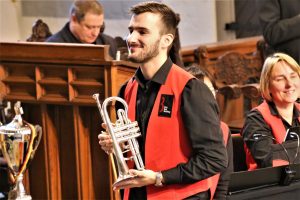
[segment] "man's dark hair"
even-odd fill
[[[178,24],[178,21],[175,13],[171,8],[164,4],[163,3],[155,2],[149,1],[151,2],[143,2],[136,5],[131,8],[130,11],[132,14],[137,15],[147,12],[160,14],[163,26],[161,34],[165,34],[170,33],[174,35],[175,37],[176,32],[176,28]]]

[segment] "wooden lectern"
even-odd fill
[[[12,43],[0,42],[0,92],[4,96],[4,100],[13,102],[20,101],[24,111],[24,119],[33,124],[38,124],[42,126],[43,130],[42,140],[28,170],[29,177],[26,183],[27,192],[35,199],[115,199],[111,186],[112,179],[107,155],[100,149],[97,136],[100,132],[101,118],[92,95],[99,92],[102,101],[106,97],[117,95],[120,86],[132,76],[136,69],[136,65],[125,61],[115,61],[110,58],[108,51],[108,46],[97,45],[21,42]]]

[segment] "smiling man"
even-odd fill
[[[115,42],[113,38],[101,32],[101,27],[103,31],[104,25],[104,10],[102,6],[98,1],[86,0],[76,0],[71,7],[70,12],[70,19],[68,23],[58,32],[46,40],[46,42],[72,43],[96,44],[103,45],[110,45],[110,54],[114,59],[116,53],[117,47]]]
[[[210,199],[210,189],[213,183],[210,177],[224,170],[227,165],[227,155],[222,136],[218,114],[218,106],[208,87],[193,76],[172,62],[168,55],[176,33],[176,27],[178,23],[176,15],[173,10],[164,4],[155,2],[144,2],[131,8],[132,17],[129,24],[128,47],[130,51],[129,60],[140,64],[135,74],[120,90],[119,96],[125,99],[128,105],[128,115],[130,119],[138,121],[142,136],[138,138],[139,145],[146,169],[141,171],[132,169],[130,173],[136,177],[114,185],[114,189],[125,189],[124,199],[188,199],[199,199],[206,200]],[[112,144],[110,136],[106,133],[101,133],[98,137],[102,149],[108,153],[112,152]]]

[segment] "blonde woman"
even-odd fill
[[[288,164],[285,154],[281,159],[273,159],[272,148],[272,144],[280,144],[284,142],[286,130],[294,126],[300,126],[300,105],[295,101],[299,98],[300,80],[300,68],[296,61],[291,57],[286,54],[280,53],[275,53],[265,60],[261,74],[260,83],[260,88],[262,96],[264,100],[262,104],[255,108],[248,114],[242,131],[242,135],[246,144],[246,159],[249,170],[266,167],[277,166]]]

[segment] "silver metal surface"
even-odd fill
[[[106,98],[101,106],[99,99],[99,94],[94,94],[93,97],[96,101],[97,105],[103,121],[107,125],[107,130],[111,137],[113,142],[113,152],[116,160],[118,171],[118,176],[117,181],[113,184],[115,184],[126,179],[133,178],[133,176],[129,174],[129,169],[126,161],[133,160],[137,169],[142,171],[144,168],[144,164],[140,154],[139,147],[138,143],[136,139],[137,137],[141,136],[140,130],[136,121],[132,122],[130,120],[128,117],[128,106],[125,100],[119,97],[112,97]],[[117,120],[113,123],[112,123],[107,110],[109,104],[118,101],[124,106],[124,109],[117,109]],[[131,156],[126,157],[124,155],[126,153]]]
[[[34,126],[25,121],[23,121],[21,116],[23,112],[20,101],[19,101],[14,105],[15,112],[15,116],[12,121],[8,124],[0,127],[0,143],[3,155],[7,163],[8,167],[14,178],[14,185],[13,189],[9,192],[8,197],[10,199],[31,199],[31,195],[26,195],[24,187],[22,182],[23,178],[23,174],[28,167],[29,162],[31,161],[38,146],[41,139],[42,131],[41,126]]]

